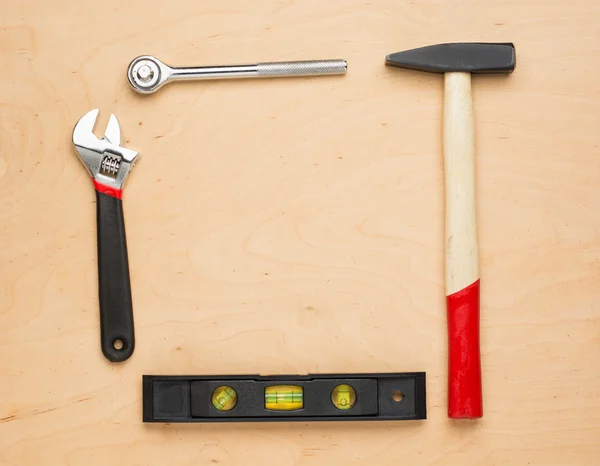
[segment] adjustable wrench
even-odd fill
[[[134,350],[135,342],[131,292],[127,249],[122,202],[122,192],[125,181],[139,156],[137,152],[120,146],[120,127],[115,115],[111,115],[103,138],[99,139],[92,133],[99,110],[95,108],[82,117],[74,127],[72,139],[80,159],[92,178],[96,192],[97,206],[97,237],[101,346],[104,356],[112,362],[122,362],[129,358]]]
[[[166,83],[177,80],[197,80],[243,78],[301,77],[345,74],[347,69],[347,61],[339,59],[257,63],[253,64],[191,67],[182,68],[169,66],[152,56],[141,56],[134,59],[129,65],[127,74],[129,82],[133,89],[139,93],[144,94],[154,93]]]

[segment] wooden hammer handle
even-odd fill
[[[475,204],[474,143],[474,127],[470,73],[449,72],[445,74],[444,107],[444,130],[443,137],[444,153],[446,216],[445,220],[446,276],[449,358],[448,414],[451,419],[482,418],[482,398],[479,329],[479,275]]]

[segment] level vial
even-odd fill
[[[331,396],[331,400],[334,405],[337,409],[344,410],[349,410],[355,405],[356,401],[356,392],[353,387],[347,384],[340,384],[335,387],[332,392]]]
[[[235,407],[237,403],[237,395],[236,391],[232,388],[228,386],[220,386],[214,390],[212,397],[212,404],[217,410],[222,411],[229,411]]]
[[[265,408],[269,410],[286,411],[291,411],[301,409],[303,408],[303,389],[301,386],[291,385],[277,385],[265,387]]]

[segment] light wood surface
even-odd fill
[[[445,284],[446,294],[450,295],[464,289],[479,279],[479,264],[475,205],[476,201],[475,180],[475,167],[474,122],[470,73],[444,73],[443,136],[444,172],[445,247],[446,258],[445,263]]]
[[[4,0],[0,5],[0,460],[2,465],[432,465],[598,465],[600,460],[600,5],[596,0],[500,1],[190,1],[161,2]],[[477,207],[482,281],[482,352],[485,417],[478,421],[457,422],[446,419],[446,334],[444,276],[442,124],[443,77],[384,67],[386,54],[435,42],[466,41],[515,42],[518,67],[510,77],[481,76],[473,79],[476,144]],[[413,423],[146,425],[141,422],[141,374],[213,374],[408,371],[427,370],[429,420]],[[126,146],[143,153],[125,188],[124,201],[136,327],[136,352],[125,365],[109,364],[99,348],[94,191],[69,139],[76,120],[93,107],[101,108],[100,135],[112,111],[121,121]],[[130,91],[125,76],[130,59],[146,52],[175,65],[342,57],[349,61],[346,77],[173,84],[148,97]]]

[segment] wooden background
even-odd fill
[[[595,0],[416,1],[380,0],[136,1],[4,0],[0,5],[0,460],[2,465],[410,465],[600,465],[600,4]],[[477,140],[478,212],[482,277],[482,344],[485,416],[478,422],[450,422],[446,416],[446,344],[443,278],[443,201],[441,139],[442,77],[384,67],[385,54],[422,45],[458,40],[515,42],[518,68],[511,77],[477,77],[474,82]],[[144,425],[141,421],[141,374],[209,374],[410,371],[427,370],[429,419],[423,422],[306,424]],[[107,363],[99,349],[94,191],[70,141],[74,123],[95,106],[102,110],[97,129],[101,135],[111,111],[119,117],[127,147],[144,153],[127,184],[124,199],[138,348],[131,359],[120,366]],[[350,69],[345,77],[171,84],[152,96],[139,96],[128,87],[125,70],[134,57],[148,52],[173,65],[223,64],[288,59],[346,58]]]

